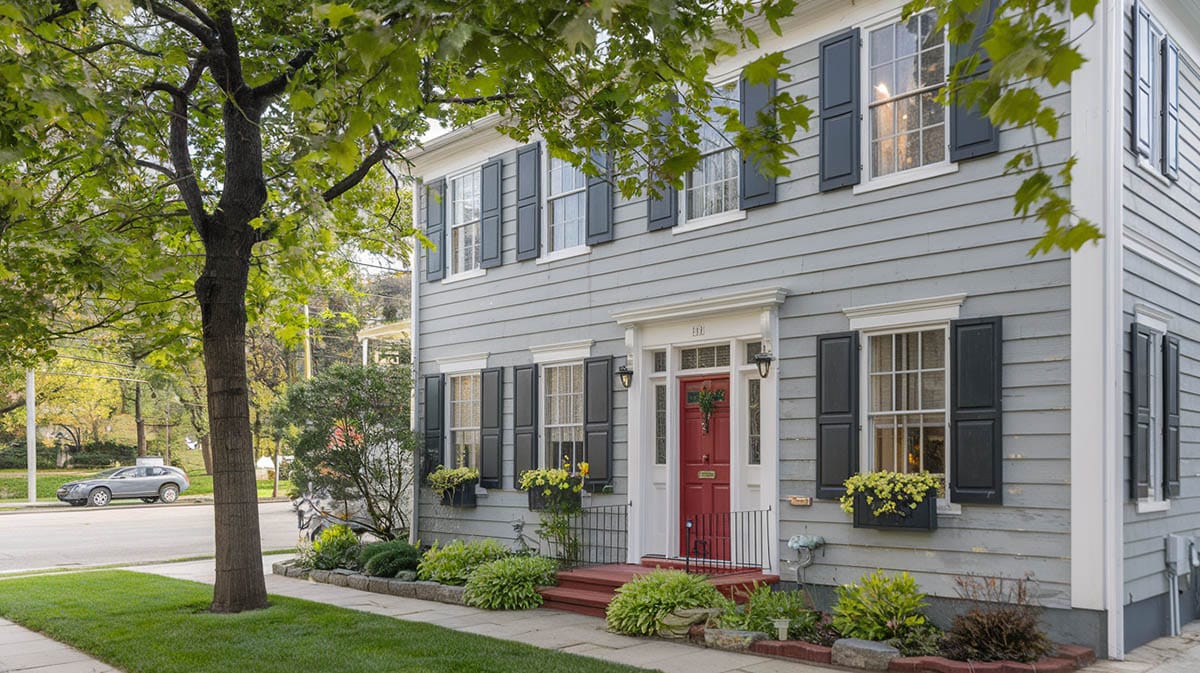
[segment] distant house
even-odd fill
[[[1197,617],[1198,582],[1181,582],[1178,602],[1170,599],[1165,535],[1200,535],[1200,6],[1192,0],[1102,0],[1095,19],[1067,25],[1088,60],[1071,85],[1052,92],[1063,123],[1060,140],[1037,142],[1039,158],[1050,167],[1078,157],[1070,198],[1078,212],[1101,225],[1106,238],[1075,253],[1028,254],[1042,227],[1012,216],[1018,176],[1005,175],[1005,162],[1035,141],[1029,130],[996,129],[970,110],[940,108],[931,99],[957,57],[924,16],[900,23],[901,0],[803,2],[780,36],[726,61],[713,75],[751,120],[763,93],[740,81],[740,67],[762,51],[784,50],[791,79],[776,86],[807,97],[820,117],[796,140],[790,176],[767,180],[718,133],[705,134],[702,165],[662,199],[627,198],[548,154],[538,141],[521,145],[499,134],[490,118],[432,140],[414,157],[417,223],[438,246],[415,259],[412,338],[428,467],[462,461],[483,473],[476,509],[444,508],[424,489],[415,532],[423,540],[481,536],[512,539],[514,520],[538,521],[516,484],[524,469],[587,461],[591,468],[585,505],[626,506],[624,560],[713,556],[687,523],[737,513],[765,513],[766,534],[734,530],[725,535],[764,550],[762,565],[792,581],[790,537],[807,533],[825,538],[804,575],[818,597],[876,568],[911,572],[941,608],[955,608],[955,575],[1036,576],[1054,638],[1092,645],[1111,658],[1169,630],[1173,604],[1185,622]],[[878,469],[933,472],[945,478],[934,531],[855,528],[836,500],[848,475]],[[699,412],[701,390],[725,393],[708,419]]]

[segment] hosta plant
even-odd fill
[[[455,541],[440,547],[436,542],[424,555],[418,567],[418,578],[450,585],[464,585],[476,568],[486,563],[512,555],[511,551],[500,543],[491,539],[469,542]]]
[[[535,608],[541,605],[543,600],[536,588],[554,584],[558,565],[553,559],[534,556],[514,556],[489,562],[477,567],[467,580],[464,596],[465,603],[475,607],[497,610],[523,610]]]
[[[724,599],[706,576],[688,574],[681,571],[659,569],[638,577],[618,588],[606,611],[607,624],[611,630],[621,633],[647,636],[656,634],[664,628],[666,618],[677,611],[698,608],[711,608],[721,606]]]

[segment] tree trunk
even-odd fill
[[[219,213],[208,222],[216,235],[208,237],[205,268],[196,285],[202,313],[203,340],[210,423],[214,497],[216,573],[212,611],[226,613],[264,608],[267,603],[262,563],[254,457],[251,432],[245,347],[246,325],[245,299],[254,231],[247,223],[223,222],[230,216]]]
[[[141,384],[136,382],[135,389],[135,416],[137,455],[141,457],[147,456],[146,447],[145,422],[142,414],[141,393]]]
[[[279,498],[279,486],[281,465],[280,464],[280,458],[282,438],[278,436],[275,441],[274,454],[274,467],[272,497]]]
[[[203,435],[199,440],[205,472],[205,475],[212,476],[213,472],[211,450],[210,448],[209,435]]]

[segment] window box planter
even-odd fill
[[[860,492],[854,494],[853,527],[862,528],[915,530],[937,530],[937,492],[932,492],[906,516],[892,513],[876,516],[872,513],[871,508],[866,502],[866,495]]]
[[[562,511],[574,511],[582,508],[582,493],[570,488],[564,490],[558,489],[552,489],[549,495],[544,495],[545,487],[534,487],[527,491],[528,497],[528,510],[533,511],[540,511],[545,510],[556,504]]]
[[[441,504],[445,506],[464,508],[473,508],[477,506],[476,486],[476,482],[467,482],[442,492],[441,497]]]

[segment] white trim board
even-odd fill
[[[552,363],[571,361],[581,361],[591,356],[593,341],[589,340],[567,342],[529,347],[533,362],[537,364]]]
[[[681,320],[706,315],[775,307],[783,303],[788,295],[788,290],[781,287],[773,287],[744,292],[734,293],[680,302],[673,302],[613,313],[612,316],[619,326],[627,327],[644,323],[672,320]]]
[[[1174,273],[1195,284],[1200,285],[1200,265],[1175,252],[1158,241],[1132,228],[1125,228],[1122,242],[1125,249],[1146,259]]]
[[[967,295],[962,293],[948,295],[844,308],[843,312],[849,320],[851,330],[865,330],[887,327],[946,322],[958,319],[961,306]]]
[[[446,358],[440,358],[435,361],[438,367],[439,372],[445,374],[454,374],[468,372],[477,372],[487,368],[489,353],[480,353]]]

